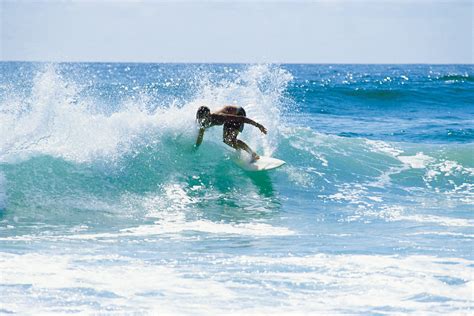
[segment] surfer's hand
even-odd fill
[[[257,126],[263,134],[267,134],[267,129],[262,125],[260,124]]]

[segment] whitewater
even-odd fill
[[[131,314],[286,314],[434,314],[470,315],[474,307],[474,215],[474,66],[466,65],[296,65],[92,63],[58,63],[0,62],[0,314]],[[215,110],[224,105],[243,105],[249,117],[267,127],[268,136],[248,124],[239,136],[260,154],[286,160],[286,166],[267,172],[246,172],[233,162],[233,149],[222,143],[222,127],[209,128],[198,151],[194,148],[197,132],[194,113],[201,104]]]

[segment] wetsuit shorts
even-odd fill
[[[242,132],[244,128],[244,123],[228,122],[224,124],[224,129],[228,129],[237,130],[240,132]],[[236,115],[246,117],[246,113],[244,109],[241,107],[239,107],[237,111]]]

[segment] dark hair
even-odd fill
[[[198,110],[196,114],[196,119],[199,119],[210,114],[210,110],[209,108],[205,106],[201,106]]]

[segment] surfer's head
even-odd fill
[[[196,119],[198,123],[201,127],[209,127],[211,122],[210,117],[210,110],[209,108],[205,106],[201,106],[198,110],[196,114]]]

